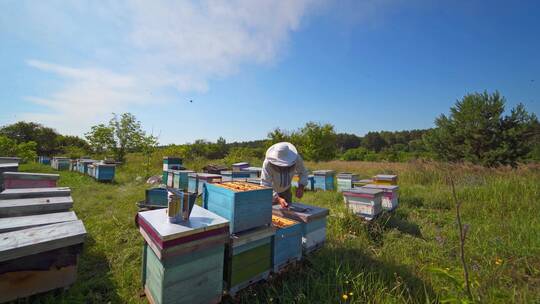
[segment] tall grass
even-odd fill
[[[301,202],[329,208],[331,213],[328,221],[326,246],[310,256],[299,266],[282,275],[242,292],[237,300],[243,303],[427,303],[467,299],[459,280],[463,277],[459,256],[459,242],[451,190],[446,181],[449,174],[455,179],[458,199],[462,201],[462,219],[469,227],[466,249],[474,299],[479,302],[492,303],[530,303],[540,300],[540,167],[536,165],[523,166],[516,170],[507,168],[489,169],[473,166],[418,162],[404,163],[378,163],[333,161],[324,163],[307,163],[308,168],[355,172],[366,178],[378,173],[395,173],[399,175],[400,193],[400,206],[394,213],[386,213],[371,223],[364,222],[349,214],[344,206],[342,196],[335,192],[307,193]],[[88,234],[85,250],[81,258],[78,280],[72,288],[64,292],[50,293],[29,299],[33,303],[142,303],[146,300],[141,297],[140,269],[142,240],[133,222],[136,211],[135,202],[143,199],[145,187],[142,157],[131,155],[126,164],[119,168],[116,182],[112,184],[97,183],[88,177],[69,172],[61,172],[61,184],[72,187],[76,214],[84,221]],[[22,165],[24,171],[51,171],[48,167],[37,165]],[[156,157],[152,162],[153,174],[160,174],[162,158]],[[185,164],[190,168],[201,169],[205,160],[194,160]]]

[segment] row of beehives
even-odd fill
[[[338,186],[343,195],[345,204],[350,211],[359,216],[367,220],[371,220],[376,217],[384,211],[391,211],[398,207],[399,188],[396,175],[377,175],[370,179],[359,180],[357,174],[346,173],[342,173],[338,175]]]
[[[179,222],[175,224],[168,221],[167,208],[140,212],[138,218],[140,230],[145,240],[143,263],[143,284],[147,295],[151,303],[190,303],[194,302],[207,303],[217,302],[221,300],[223,290],[233,295],[240,290],[257,282],[266,279],[271,272],[279,272],[292,263],[302,259],[302,252],[308,253],[320,247],[325,242],[327,209],[293,203],[292,209],[282,209],[278,206],[272,206],[272,189],[251,183],[234,181],[213,183],[202,182],[203,208],[195,205],[188,221]],[[162,197],[158,200],[165,200],[167,189],[147,190],[147,196]],[[173,177],[173,185],[181,179]]]
[[[76,280],[78,258],[82,250],[86,232],[83,224],[71,209],[73,205],[70,188],[57,187],[58,175],[20,172],[15,167],[12,171],[2,172],[4,190],[0,194],[0,302],[6,302],[15,300],[51,290],[70,287]]]
[[[65,170],[73,171],[82,173],[92,177],[99,181],[110,182],[114,180],[115,175],[116,167],[115,163],[109,163],[105,161],[101,161],[90,159],[85,158],[79,159],[72,159],[65,157],[53,157],[50,161],[51,166],[55,169],[60,171]],[[41,164],[46,164],[48,157],[40,156],[38,160]]]

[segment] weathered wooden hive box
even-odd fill
[[[94,174],[93,176],[96,180],[104,182],[111,182],[114,180],[115,174],[116,165],[112,164],[99,163],[95,163],[94,166]]]
[[[334,190],[334,183],[335,171],[331,170],[315,170],[317,171],[313,171],[315,186],[314,184],[315,189],[320,189],[324,191],[333,190]]]
[[[50,157],[46,156],[39,156],[38,158],[38,162],[41,164],[46,165],[50,165],[50,161],[51,161]]]
[[[382,202],[382,208],[389,211],[393,210],[398,206],[399,202],[398,203],[399,195],[399,186],[393,185],[368,184],[363,187],[364,188],[368,188],[381,190],[385,193],[383,193]]]
[[[341,192],[348,189],[352,189],[354,186],[354,181],[355,183],[358,179],[358,174],[348,173],[344,172],[346,173],[341,173],[337,174],[337,189],[340,193]]]
[[[29,188],[57,187],[57,182],[59,178],[58,174],[31,173],[23,172],[4,172],[3,175],[4,189]]]
[[[62,196],[60,197],[48,197],[26,198],[22,198],[2,199],[0,202],[0,218],[7,217],[21,216],[30,215],[51,213],[67,211],[73,207],[73,201],[71,196]]]
[[[231,181],[237,179],[242,179],[246,180],[246,179],[251,177],[251,173],[247,171],[221,171],[222,181]]]
[[[173,157],[167,156],[163,158],[163,168],[162,183],[165,185],[169,184],[168,183],[168,177],[169,175],[168,170],[179,170],[184,169],[182,165],[182,159],[177,157]]]
[[[225,262],[224,279],[228,292],[233,296],[240,290],[260,281],[267,279],[272,267],[272,238],[274,234],[274,229],[270,226],[266,226],[235,234],[231,236],[231,240],[225,252],[226,257]]]
[[[259,178],[261,175],[262,171],[262,167],[253,167],[252,166],[245,168],[241,169],[241,171],[245,171],[250,172],[250,178]]]
[[[225,247],[229,240],[228,221],[196,205],[193,209],[189,220],[174,224],[168,222],[167,209],[160,209],[149,211],[139,212],[137,219],[139,230],[145,241],[142,260],[142,281],[149,303],[156,304],[183,303],[220,303],[223,290],[224,257]]]
[[[17,157],[0,157],[0,164],[8,164],[6,163],[13,164],[11,163],[19,164],[21,162],[21,158]]]
[[[18,163],[0,163],[0,188],[2,188],[4,184],[3,179],[3,174],[7,172],[18,172]]]
[[[149,207],[159,208],[168,206],[168,196],[167,189],[162,187],[157,187],[159,188],[154,188],[146,189],[145,192],[145,204]]]
[[[188,176],[188,191],[191,192],[196,192],[200,194],[203,193],[203,188],[204,184],[209,183],[218,183],[222,181],[222,176],[218,174],[202,173],[189,173]]]
[[[242,171],[244,169],[248,168],[250,166],[249,163],[245,162],[238,162],[240,163],[236,163],[232,164],[232,171]]]
[[[364,186],[368,184],[372,184],[373,182],[373,180],[371,179],[361,179],[354,182],[353,183],[353,188],[358,188]]]
[[[224,182],[216,184],[206,184],[203,197],[203,207],[229,220],[230,222],[230,233],[236,233],[262,226],[268,226],[271,224],[272,212],[272,189],[270,188],[245,182]]]
[[[345,190],[343,192],[344,200],[345,204],[350,211],[354,214],[363,218],[367,220],[371,220],[382,212],[382,201],[383,191],[378,189],[372,189],[363,187],[361,188],[357,188]]]
[[[305,185],[305,190],[314,191],[315,189],[314,184],[315,186],[315,180],[314,175],[309,175],[308,178],[308,183],[309,184]],[[298,187],[300,178],[299,177],[298,175],[294,175],[291,182],[291,186]]]
[[[188,182],[188,175],[192,173],[195,173],[195,171],[189,170],[173,170],[173,182],[172,187],[178,189],[185,190],[187,191],[189,185]]]
[[[275,231],[272,241],[272,263],[273,271],[277,273],[284,269],[288,265],[300,260],[302,257],[302,224],[293,220],[273,215],[272,218],[272,226]]]
[[[65,157],[53,157],[51,164],[53,168],[60,171],[65,170],[69,170],[70,168],[70,159]]]
[[[14,199],[37,198],[65,197],[71,196],[71,191],[69,187],[53,187],[49,188],[31,188],[9,189],[4,190],[0,194],[0,200]]]
[[[288,208],[283,208],[279,205],[274,205],[272,210],[273,214],[279,216],[302,222],[302,244],[304,253],[309,253],[323,246],[326,239],[326,231],[327,217],[329,214],[329,209],[297,203],[291,203]]]
[[[397,185],[398,180],[398,176],[396,175],[385,175],[381,174],[373,177],[373,183],[371,184],[384,185]]]

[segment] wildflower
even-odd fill
[[[342,296],[343,300],[347,300],[348,299],[348,295],[347,294],[343,294]]]
[[[345,280],[345,284],[349,284],[349,283],[348,279],[346,282]]]
[[[350,291],[349,296],[353,296],[353,292],[351,292]]]
[[[502,259],[498,258],[495,260],[495,264],[497,265],[501,265],[503,261]]]
[[[451,269],[449,268],[445,268],[446,271],[449,271]]]

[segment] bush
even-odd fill
[[[36,160],[37,156],[36,150],[37,146],[36,142],[31,141],[18,144],[16,141],[9,138],[5,136],[0,136],[0,156],[14,156],[22,158],[22,162],[26,162]]]
[[[349,161],[361,161],[365,160],[366,156],[369,152],[366,148],[362,147],[357,147],[359,148],[350,149],[346,150],[344,154],[341,157],[342,160]]]

